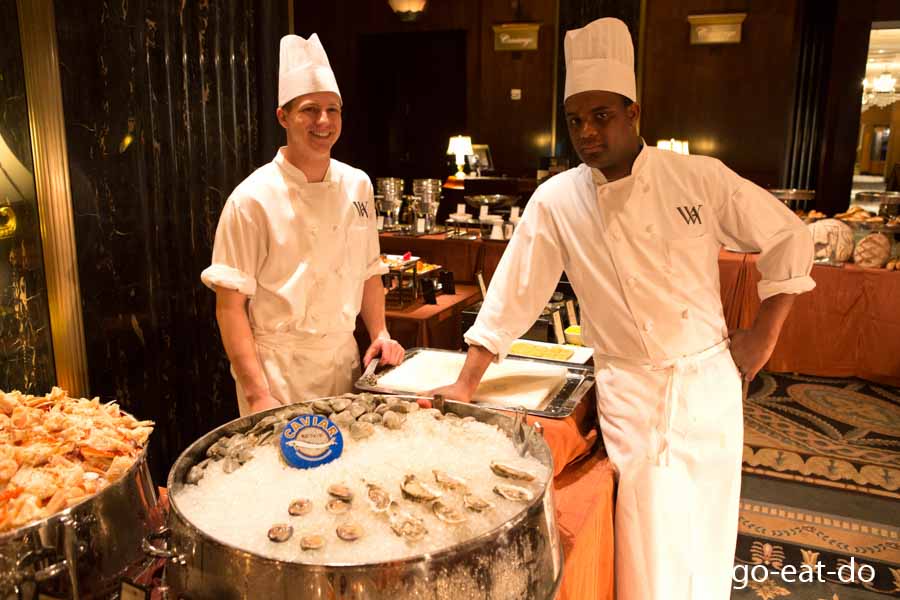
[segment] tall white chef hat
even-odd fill
[[[631,36],[625,23],[616,18],[600,18],[582,28],[568,31],[564,41],[566,66],[565,98],[581,92],[594,90],[614,92],[636,101],[636,89],[634,69],[634,54]]]
[[[282,106],[297,96],[315,92],[333,92],[340,97],[338,85],[324,49],[315,32],[307,40],[295,35],[286,35],[281,40],[280,49],[278,97],[278,106]]]

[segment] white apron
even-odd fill
[[[737,530],[743,432],[740,378],[725,341],[701,353],[653,366],[600,355],[595,356],[599,416],[606,449],[619,475],[615,520],[616,600],[728,600],[731,592],[731,577]]]
[[[360,373],[360,357],[352,329],[357,314],[348,314],[352,307],[358,307],[365,277],[368,228],[365,221],[359,222],[354,208],[348,204],[342,184],[335,182],[297,184],[297,196],[291,200],[303,214],[302,225],[295,234],[310,236],[314,250],[311,256],[303,257],[297,269],[297,273],[306,273],[302,280],[306,289],[297,291],[307,298],[301,331],[273,333],[254,331],[258,357],[272,397],[282,404],[290,404],[306,399],[343,394],[351,391]],[[242,416],[250,413],[242,388],[236,380],[239,409]]]

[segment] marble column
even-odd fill
[[[158,422],[151,444],[151,465],[158,484],[181,449],[214,427],[237,416],[233,383],[215,321],[213,293],[200,284],[200,273],[209,263],[218,216],[230,191],[255,168],[257,123],[254,4],[251,0],[211,0],[195,2],[148,0],[77,2],[55,1],[65,119],[91,394],[116,401],[137,416]]]

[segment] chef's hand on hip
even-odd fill
[[[769,359],[774,349],[774,345],[767,337],[756,332],[752,329],[737,329],[729,332],[731,354],[743,380],[751,382]]]
[[[380,356],[380,363],[390,365],[399,365],[403,360],[405,353],[403,347],[395,340],[388,338],[378,338],[371,343],[364,356],[363,361],[365,368],[376,356]]]

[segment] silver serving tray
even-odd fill
[[[593,367],[527,357],[509,357],[508,360],[524,361],[545,364],[552,364],[564,366],[568,371],[565,383],[557,392],[555,396],[545,403],[541,409],[527,409],[528,413],[536,416],[560,419],[570,416],[581,401],[594,385]],[[358,390],[385,394],[408,395],[412,392],[377,386],[377,380],[392,370],[393,366],[384,369],[373,375],[364,374],[356,381],[355,385]],[[408,349],[405,354],[406,360],[423,351],[438,352],[456,354],[465,354],[461,352],[430,348],[417,347]],[[514,411],[521,407],[483,402],[475,402],[479,406]]]

